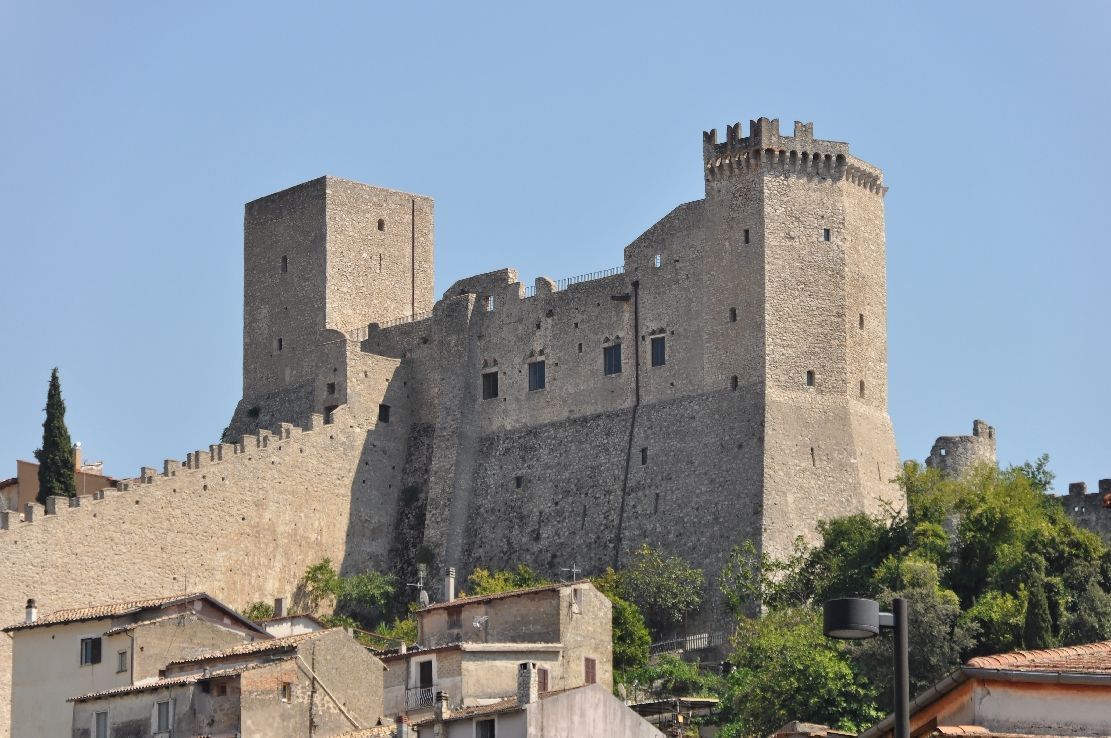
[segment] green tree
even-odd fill
[[[1048,469],[1049,454],[1042,454],[1033,462],[1028,461],[1017,467],[1013,466],[1009,469],[1026,477],[1034,488],[1042,492],[1049,492],[1056,475]]]
[[[1085,587],[1074,599],[1075,605],[1073,612],[1066,615],[1062,631],[1062,645],[1073,645],[1096,642],[1111,639],[1111,596],[1093,579]]]
[[[874,722],[883,715],[875,706],[876,696],[874,689],[856,674],[841,642],[824,637],[821,628],[821,613],[815,608],[804,607],[772,611],[758,620],[741,619],[731,660],[736,669],[728,676],[724,694],[722,715],[726,723],[719,734],[725,738],[768,735],[791,719],[823,724],[855,733]]]
[[[1022,635],[1025,607],[1025,599],[1008,593],[988,590],[963,614],[965,620],[976,625],[979,633],[978,643],[971,652],[978,655],[1012,651],[1022,648]]]
[[[662,552],[645,544],[637,550],[628,566],[619,572],[619,595],[635,604],[643,614],[648,627],[653,633],[662,634],[683,622],[686,617],[699,610],[702,604],[705,579],[702,570],[689,566],[683,559],[673,556],[664,556]]]
[[[1035,577],[1031,583],[1028,591],[1026,612],[1023,629],[1023,644],[1026,649],[1042,649],[1052,647],[1055,643],[1052,628],[1052,622],[1049,605],[1043,582],[1040,577]]]
[[[610,599],[612,606],[612,632],[613,666],[618,673],[616,681],[632,681],[625,673],[645,666],[648,662],[651,643],[651,637],[642,613],[636,605],[620,596],[619,591],[619,576],[612,568],[608,568],[605,573],[591,580],[595,587]]]
[[[498,571],[492,572],[484,568],[476,568],[468,578],[465,591],[459,592],[460,596],[467,596],[484,595],[529,588],[546,585],[552,583],[542,577],[526,565],[522,564],[512,571]]]
[[[275,613],[273,606],[268,603],[260,601],[255,601],[247,605],[242,611],[242,615],[248,619],[255,621],[266,620],[274,617]]]
[[[39,481],[39,489],[36,499],[44,505],[47,497],[54,495],[72,497],[76,496],[75,462],[73,445],[64,419],[65,406],[61,393],[57,367],[52,370],[45,410],[46,416],[43,426],[43,434],[42,447],[33,453],[39,463],[38,477]]]
[[[652,663],[630,671],[625,676],[629,683],[636,683],[637,696],[643,696],[644,691],[658,698],[677,697],[706,697],[719,695],[724,687],[724,681],[721,676],[702,667],[700,663],[685,661],[677,655],[668,653],[661,655]]]
[[[343,577],[336,571],[330,559],[326,558],[308,569],[299,584],[299,595],[309,611],[320,613],[325,621],[338,626],[367,628],[380,618],[394,591],[393,578],[372,570]]]

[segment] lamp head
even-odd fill
[[[846,640],[859,640],[874,637],[880,633],[880,615],[878,602],[869,599],[855,598],[841,598],[828,601],[823,606],[823,632],[828,637]]]

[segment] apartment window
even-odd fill
[[[460,629],[462,626],[462,618],[461,620],[462,609],[458,607],[453,608],[449,608],[447,613],[448,629]]]
[[[328,395],[336,395],[336,382],[329,382],[326,386],[326,390]]]
[[[750,229],[744,229],[743,234],[743,239],[745,244],[750,244],[751,242],[750,233]]]
[[[549,691],[549,671],[545,668],[538,668],[537,672],[538,676],[538,692],[545,692]]]
[[[666,360],[665,338],[661,336],[651,338],[651,366],[656,367],[664,365]]]
[[[94,638],[81,638],[80,659],[80,665],[96,664],[101,662],[101,637]]]
[[[281,273],[288,273],[288,256],[283,255],[281,259]]]
[[[117,673],[122,673],[128,671],[128,651],[124,650],[117,653]]]
[[[812,370],[808,370],[805,376],[806,386],[811,387],[815,385],[815,372]]]
[[[536,361],[528,364],[528,387],[529,391],[543,390],[546,386],[545,369],[545,361]]]
[[[603,348],[603,367],[605,375],[613,375],[621,372],[621,345],[617,344]]]
[[[379,404],[378,417],[378,423],[390,423],[390,406],[385,404]]]
[[[105,711],[95,713],[94,718],[94,738],[108,738],[108,713]]]
[[[822,229],[822,240],[827,242],[831,241],[831,229],[827,228]]]
[[[483,719],[475,722],[475,738],[496,738],[495,727],[496,723],[495,719]]]
[[[587,657],[584,660],[585,684],[593,684],[597,682],[596,673],[596,660],[592,658]]]
[[[171,730],[171,701],[161,701],[156,703],[156,732],[167,732]]]
[[[484,400],[493,399],[498,397],[498,374],[496,370],[492,372],[487,372],[482,374],[482,397]]]
[[[292,701],[292,682],[283,682],[281,685],[281,689],[280,694],[282,702],[289,703]]]

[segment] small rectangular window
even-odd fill
[[[641,462],[640,460],[641,465],[646,465],[648,460],[648,447],[641,447],[640,452]]]
[[[831,229],[825,227],[822,232],[822,240],[827,242],[831,241]]]
[[[729,309],[729,322],[737,322],[737,310],[734,306]]]
[[[94,738],[108,738],[108,713],[104,711],[95,713],[94,720]]]
[[[656,367],[665,365],[666,358],[665,341],[665,337],[661,336],[651,338],[651,366]]]
[[[124,650],[117,653],[117,673],[122,673],[128,671],[128,651]]]
[[[462,627],[462,607],[455,607],[453,608],[449,608],[447,614],[447,625],[448,629],[456,630]]]
[[[378,417],[378,423],[390,423],[390,406],[385,404],[379,404]]]
[[[496,723],[494,719],[483,719],[475,722],[475,738],[496,738],[495,727]]]
[[[492,372],[487,372],[482,374],[482,397],[484,400],[493,399],[498,397],[498,374],[496,370]]]
[[[621,345],[617,344],[603,348],[603,367],[605,375],[613,375],[621,372]]]
[[[484,301],[485,303],[485,311],[490,312],[494,311],[495,307],[495,300],[493,296],[486,296]]]
[[[538,692],[545,692],[549,691],[549,671],[545,668],[538,668],[537,672],[538,676]]]
[[[744,229],[743,233],[744,243],[749,244],[751,243],[750,234],[750,229]]]
[[[536,361],[528,364],[528,387],[529,391],[543,390],[546,386],[545,369],[545,361]]]
[[[292,700],[292,683],[288,682],[283,682],[281,685],[281,701],[289,704]]]
[[[515,489],[521,489],[523,484],[523,475],[515,475]]]
[[[596,660],[592,658],[587,657],[584,660],[585,684],[595,684],[597,680],[596,669]]]
[[[660,268],[662,263],[662,258],[660,254],[656,254],[654,258],[654,268]]]
[[[806,386],[811,386],[811,387],[815,385],[815,372],[812,370],[808,370],[806,373]]]
[[[227,685],[222,683],[215,685],[213,691],[214,696],[218,697],[222,697],[227,695]]]
[[[277,337],[275,343],[275,349],[279,352],[283,350],[283,338]]]
[[[860,312],[859,317],[859,330],[863,330],[865,326],[864,314]]]
[[[578,346],[578,353],[582,354],[583,347],[582,343],[579,343]]]
[[[281,259],[281,273],[288,273],[288,260],[287,256],[283,255]]]
[[[96,664],[101,662],[101,637],[94,638],[81,638],[80,665],[87,665]]]
[[[170,701],[159,701],[156,707],[157,711],[156,718],[156,732],[168,732],[171,728],[171,720]]]
[[[326,390],[328,395],[336,395],[336,382],[329,382],[326,386]]]
[[[864,380],[859,380],[859,394],[860,398],[865,398],[865,384]]]

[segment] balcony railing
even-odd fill
[[[418,687],[406,689],[406,709],[409,710],[434,706],[435,692],[435,687]]]

